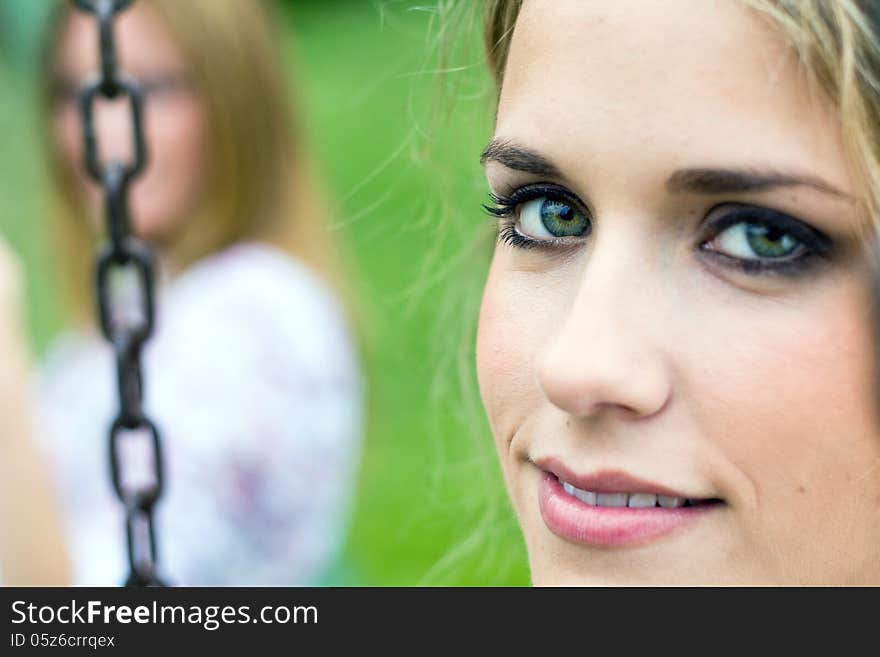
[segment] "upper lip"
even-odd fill
[[[693,499],[705,499],[699,496],[690,495],[669,488],[660,484],[637,478],[624,471],[615,469],[606,469],[587,474],[577,474],[571,470],[557,459],[549,458],[534,461],[535,465],[544,470],[551,473],[561,480],[579,489],[597,493],[641,493],[680,498]]]

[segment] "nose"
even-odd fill
[[[133,156],[133,141],[130,99],[124,96],[111,100],[100,98],[96,98],[95,115],[95,124],[101,161],[105,163],[114,160],[129,163]]]
[[[657,413],[666,405],[671,393],[670,374],[660,339],[663,304],[651,279],[651,267],[644,258],[616,256],[625,253],[626,245],[609,245],[607,249],[597,242],[593,247],[571,297],[572,301],[558,326],[538,356],[537,373],[539,385],[550,402],[570,415],[581,418],[592,418],[613,411],[631,419],[648,417]]]

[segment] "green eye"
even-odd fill
[[[720,233],[714,240],[717,244],[717,250],[732,256],[743,259],[775,259],[784,258],[795,253],[803,246],[801,242],[781,228],[759,223],[740,222],[731,226]]]
[[[571,204],[563,200],[545,197],[540,197],[521,204],[519,212],[519,229],[526,236],[535,239],[549,239],[583,235],[590,228],[590,223],[586,216]]]

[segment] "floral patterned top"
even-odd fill
[[[166,490],[156,509],[160,574],[173,585],[307,585],[317,583],[339,554],[349,519],[362,443],[363,386],[357,356],[340,307],[323,283],[298,261],[266,244],[240,243],[200,261],[158,290],[155,336],[144,346],[145,409],[162,433]],[[76,585],[120,585],[127,573],[123,510],[110,485],[107,433],[116,410],[115,366],[111,348],[98,335],[63,334],[50,348],[37,383],[43,444],[57,475],[58,491],[65,516]],[[126,468],[150,458],[150,454],[126,453]]]

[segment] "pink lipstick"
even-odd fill
[[[540,510],[546,526],[558,536],[576,542],[597,547],[614,548],[641,545],[692,525],[708,513],[722,506],[722,500],[692,497],[664,486],[638,479],[620,471],[604,471],[589,475],[577,476],[556,461],[538,464],[545,471],[540,484],[539,497]]]

